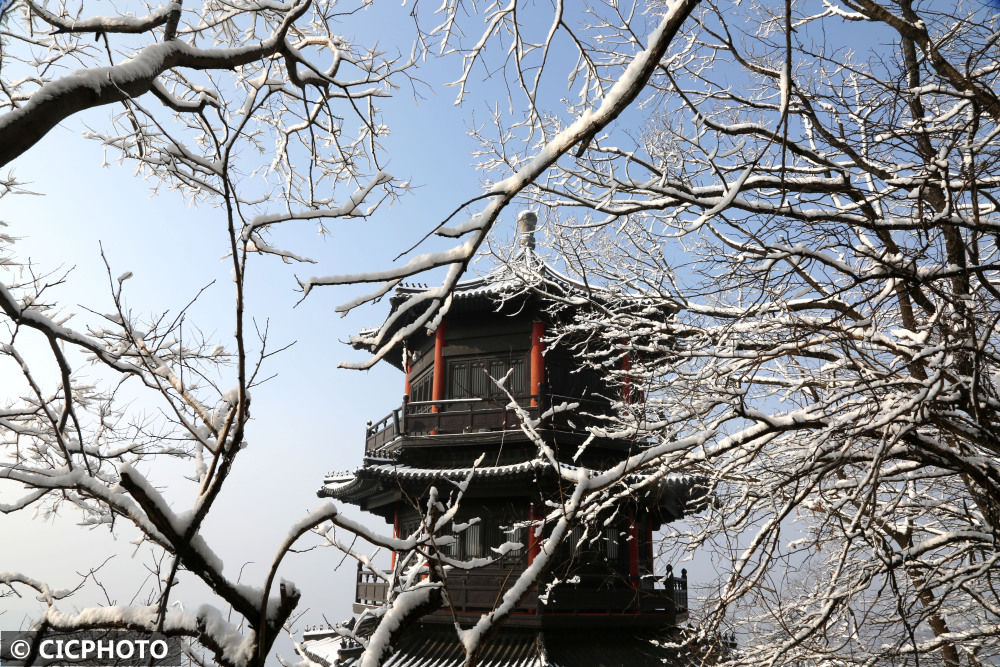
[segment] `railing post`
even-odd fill
[[[360,604],[363,603],[361,596],[362,572],[362,566],[360,560],[357,564],[356,589],[355,592],[355,602]]]
[[[401,411],[402,415],[401,417],[402,425],[401,435],[405,435],[408,431],[407,420],[407,411],[408,405],[410,398],[409,394],[404,394],[402,400]]]
[[[685,610],[688,608],[687,576],[687,571],[685,567],[682,571],[681,582],[683,589],[682,594],[683,602],[683,606]]]

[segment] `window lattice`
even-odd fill
[[[451,361],[448,365],[448,386],[449,398],[500,398],[505,395],[493,379],[499,380],[512,371],[505,385],[507,390],[515,396],[528,395],[526,365],[523,359],[495,358],[486,359],[468,359]]]

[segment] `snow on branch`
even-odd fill
[[[95,17],[84,19],[68,19],[52,13],[36,2],[29,0],[27,4],[33,12],[39,16],[47,23],[55,27],[57,32],[82,32],[138,34],[147,32],[166,23],[172,14],[180,12],[181,4],[180,0],[175,0],[154,10],[144,17],[122,16],[115,16]]]
[[[196,70],[229,69],[264,59],[278,51],[283,45],[288,31],[296,19],[302,16],[311,5],[303,0],[289,11],[273,34],[258,44],[226,48],[200,49],[179,40],[150,44],[130,59],[118,65],[81,70],[44,84],[28,98],[26,103],[0,116],[0,166],[6,165],[34,145],[61,121],[82,110],[138,97],[151,90],[157,77],[165,71],[176,68],[187,68]]]
[[[404,278],[441,266],[450,266],[448,275],[435,293],[443,297],[451,291],[504,209],[522,192],[530,186],[576,145],[582,153],[596,136],[633,103],[656,71],[663,56],[689,15],[698,4],[698,0],[683,0],[670,8],[648,39],[648,46],[635,56],[597,108],[584,111],[568,126],[549,141],[522,168],[489,188],[488,195],[490,202],[457,230],[462,235],[471,235],[465,242],[446,251],[423,254],[412,259],[402,267],[369,273],[315,277],[302,281],[307,294],[314,286],[356,284],[386,281],[378,290],[351,302],[350,307],[375,299],[384,294],[388,284],[394,284]],[[399,340],[426,323],[434,310],[442,307],[443,302],[432,301],[429,310],[394,335],[393,341]],[[343,366],[358,369],[370,368],[385,353],[380,350],[367,361]],[[397,317],[415,306],[405,303],[396,313]],[[456,236],[456,230],[445,229],[444,236]]]

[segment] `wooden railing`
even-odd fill
[[[607,577],[584,576],[576,584],[564,583],[553,586],[548,598],[547,610],[555,613],[618,614],[674,614],[687,611],[687,587],[686,570],[682,571],[682,577],[673,577],[669,567],[667,576],[651,578],[655,585],[648,588],[602,587]]]
[[[515,583],[523,568],[516,568],[512,571],[510,567],[495,565],[469,570],[454,570],[448,574],[447,580],[449,601],[457,613],[483,613],[492,610],[498,603],[502,594]],[[514,609],[515,613],[533,612],[537,605],[537,597],[532,589],[520,600]]]
[[[364,569],[358,562],[356,585],[356,592],[355,603],[367,606],[377,606],[382,604],[387,600],[388,585],[386,581],[372,572]]]
[[[574,614],[631,614],[674,615],[679,612],[686,612],[688,602],[686,570],[682,570],[682,577],[673,577],[669,566],[667,576],[655,580],[663,586],[650,589],[636,589],[625,587],[601,587],[607,577],[588,577],[575,584],[562,583],[552,587],[545,604],[539,605],[537,595],[533,591],[521,599],[516,611],[526,611],[538,609],[539,613]],[[487,566],[469,571],[453,570],[448,576],[448,594],[455,611],[461,613],[481,613],[493,609],[503,591],[515,582],[520,571],[511,572],[506,566]],[[385,580],[358,566],[355,604],[367,606],[378,606],[386,601],[388,586]]]
[[[365,450],[366,454],[373,452],[381,448],[386,444],[396,439],[396,437],[405,433],[401,412],[402,408],[396,408],[388,415],[375,423],[369,422],[366,426],[366,443]]]
[[[686,611],[688,607],[687,574],[686,569],[681,569],[681,577],[674,577],[672,566],[667,565],[667,574],[662,580],[665,589],[670,592],[677,609]]]
[[[402,435],[446,435],[520,429],[521,421],[519,411],[509,406],[509,401],[468,398],[433,401],[411,401],[404,395],[402,405],[378,421],[366,424],[365,447],[366,454],[375,452]],[[581,431],[596,419],[595,415],[607,414],[608,402],[600,400],[584,399],[543,393],[536,395],[516,397],[517,403],[530,418],[537,418],[552,406],[578,404],[574,411],[558,412],[548,420],[547,426]]]
[[[469,433],[511,430],[520,428],[521,420],[518,410],[498,402],[467,400],[411,403],[406,406],[405,423],[407,434],[446,434]],[[530,418],[538,418],[538,408],[530,406],[529,399],[521,399],[518,403]]]
[[[440,435],[507,430],[520,428],[520,420],[517,410],[508,407],[506,402],[477,399],[453,399],[434,401],[410,402],[405,395],[403,404],[377,422],[367,424],[365,453],[375,452],[402,435]],[[531,417],[538,417],[538,407],[530,405],[532,397],[524,397],[516,400]]]

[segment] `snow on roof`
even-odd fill
[[[333,493],[344,490],[351,486],[355,481],[355,477],[353,473],[346,473],[346,477],[342,476],[337,478],[332,478],[328,476],[324,481],[324,489]]]
[[[339,660],[341,649],[347,646],[342,636],[333,631],[326,631],[308,631],[303,634],[302,650],[310,660],[327,666],[335,664]]]
[[[514,464],[473,468],[418,468],[383,460],[370,462],[352,472],[342,472],[328,473],[319,494],[328,497],[338,497],[360,489],[366,479],[427,482],[439,480],[462,481],[474,472],[474,480],[524,477],[539,472],[553,473],[550,463],[542,459],[534,459]],[[691,475],[673,473],[662,476],[657,482],[657,488],[675,490],[686,490],[699,483],[699,479]],[[649,478],[643,473],[634,473],[626,477],[625,483],[637,483]],[[576,466],[563,465],[566,469],[579,470]]]
[[[411,632],[404,636],[398,643],[393,654],[386,658],[382,665],[387,667],[463,667],[466,663],[466,655],[452,630],[435,628],[424,632]],[[482,648],[477,664],[487,667],[539,667],[544,664],[539,657],[535,633],[521,632],[502,632]],[[316,633],[311,636],[307,633],[302,644],[303,649],[310,658],[325,665],[352,667],[360,663],[361,652],[355,649],[349,653],[351,643],[343,641],[339,636],[331,636],[327,633]]]
[[[534,459],[521,463],[496,466],[484,466],[476,468],[452,468],[448,469],[434,468],[415,468],[401,464],[389,463],[368,464],[357,470],[354,474],[363,472],[366,476],[399,479],[428,480],[439,479],[463,480],[474,470],[476,478],[490,478],[512,476],[540,469],[550,467],[548,463],[539,459]],[[325,482],[342,479],[338,477],[332,478],[328,477]]]
[[[453,299],[459,300],[485,296],[503,297],[532,290],[546,292],[545,287],[556,287],[565,293],[592,294],[601,290],[577,281],[557,271],[539,257],[533,249],[521,247],[511,259],[495,267],[485,275],[460,282],[453,289]],[[395,289],[395,298],[399,300],[430,289],[426,283],[402,283]]]
[[[602,286],[576,280],[554,269],[531,248],[523,246],[484,275],[457,283],[445,301],[448,312],[480,312],[512,306],[516,308],[533,299],[543,302],[543,306],[574,307],[591,302],[610,301],[622,288],[616,285]],[[392,340],[398,330],[407,326],[440,303],[443,297],[439,295],[429,300],[422,299],[421,295],[430,294],[441,287],[430,287],[425,283],[398,283],[389,300],[391,305],[390,312],[382,326],[364,328],[350,340],[355,348],[375,352],[380,344],[375,342]],[[383,357],[399,369],[403,368],[401,355],[385,352]],[[417,299],[414,309],[401,313],[405,303],[411,299]],[[436,329],[437,320],[426,323],[429,331]],[[397,340],[394,347],[402,344]],[[657,303],[662,303],[662,298],[658,298]]]
[[[578,629],[537,631],[502,627],[482,647],[477,664],[483,667],[567,667],[582,665],[642,665],[657,664],[667,666],[687,664],[687,660],[681,660],[675,647],[678,639],[675,630],[627,630],[606,628],[582,632]],[[384,667],[464,667],[466,659],[465,652],[453,629],[446,627],[434,627],[424,624],[404,633],[396,643],[393,653],[382,663]],[[357,649],[349,653],[346,649],[350,643],[331,637],[326,633],[305,634],[302,646],[309,657],[326,665],[336,664],[340,667],[354,667],[360,663],[361,651]]]

